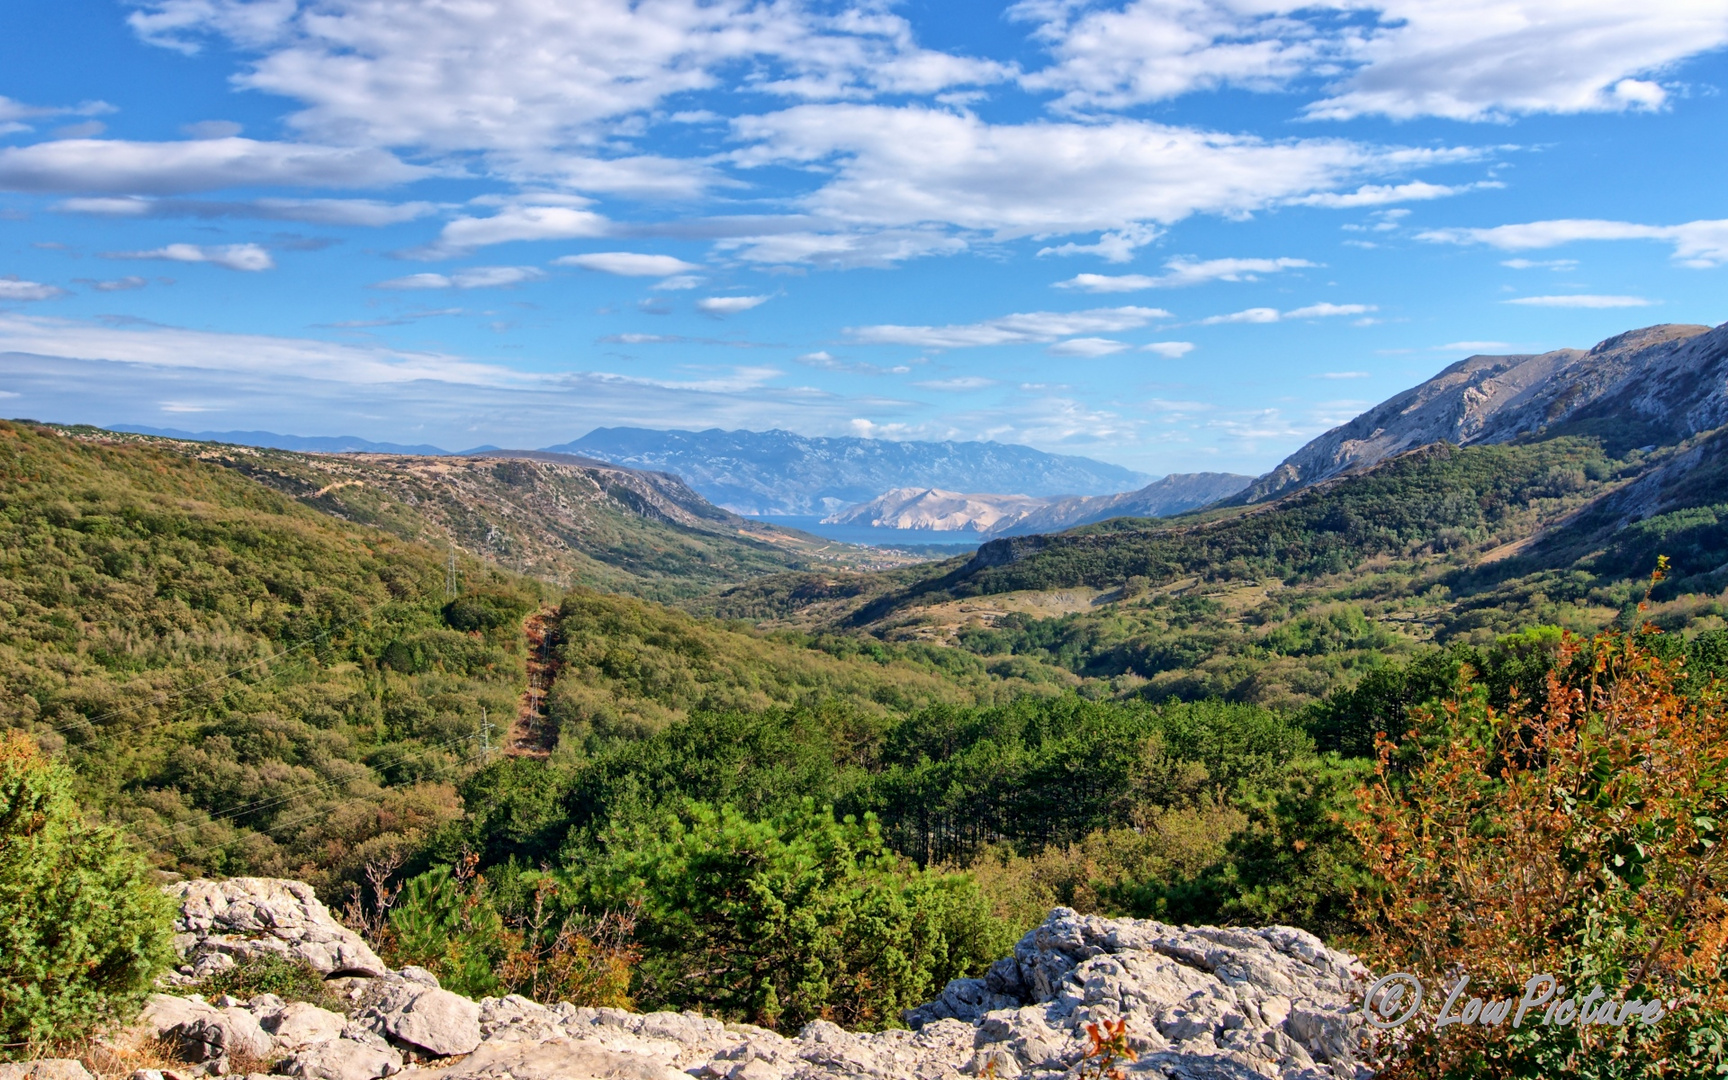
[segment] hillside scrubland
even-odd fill
[[[586,480],[518,462],[445,463],[466,478],[438,487],[408,463],[258,456],[18,422],[0,428],[0,725],[15,733],[14,769],[50,768],[96,827],[160,871],[188,875],[282,874],[312,882],[395,962],[420,964],[463,993],[525,992],[596,1004],[692,1008],[784,1029],[821,1016],[879,1028],[959,975],[976,974],[1054,905],[1193,923],[1292,923],[1384,959],[1457,964],[1468,925],[1437,952],[1412,937],[1412,911],[1452,903],[1497,911],[1503,895],[1467,883],[1515,865],[1492,853],[1525,836],[1528,864],[1572,869],[1544,894],[1570,914],[1537,933],[1509,913],[1501,976],[1527,960],[1692,998],[1688,1048],[1650,1039],[1471,1051],[1419,1046],[1432,1075],[1541,1075],[1558,1060],[1620,1062],[1590,1075],[1662,1075],[1661,1061],[1716,1062],[1719,916],[1690,899],[1720,893],[1713,833],[1727,797],[1714,734],[1728,662],[1725,439],[1718,428],[1635,449],[1574,433],[1407,451],[1268,502],[991,542],[970,557],[863,572],[698,521],[602,506],[593,529],[551,562],[450,558],[447,537],[570,496]],[[1550,824],[1509,834],[1489,812]]]

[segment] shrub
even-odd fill
[[[319,972],[305,961],[270,953],[264,953],[249,958],[204,980],[198,988],[205,997],[228,995],[244,1000],[263,994],[272,994],[285,1000],[306,1002],[333,1009],[337,1002],[336,995],[330,992]]]
[[[1418,1033],[1394,1052],[1393,1076],[1451,1077],[1716,1075],[1724,1070],[1725,940],[1728,936],[1727,874],[1721,841],[1728,803],[1728,704],[1719,685],[1701,688],[1688,700],[1675,692],[1681,665],[1662,659],[1629,635],[1607,634],[1587,643],[1566,639],[1539,706],[1493,710],[1482,693],[1468,693],[1436,713],[1414,711],[1415,733],[1428,747],[1412,764],[1382,739],[1377,777],[1358,794],[1364,817],[1353,825],[1371,871],[1383,881],[1383,891],[1365,906],[1370,956],[1382,970],[1414,973],[1426,987],[1451,987],[1460,973],[1470,977],[1469,996],[1521,998],[1527,978],[1545,972],[1581,994],[1597,986],[1610,998],[1673,1001],[1681,1010],[1655,1026],[1452,1026],[1436,1037],[1431,1024],[1443,993],[1428,993]],[[1563,679],[1581,656],[1589,660],[1581,677]]]
[[[114,830],[89,825],[81,818],[70,771],[41,758],[33,741],[16,732],[0,743],[0,1044],[19,1045],[73,1041],[106,1024],[129,1020],[148,996],[152,981],[172,960],[172,902],[153,884],[149,867]]]
[[[630,1008],[630,975],[638,955],[630,938],[635,923],[628,913],[608,913],[592,920],[572,907],[568,890],[549,874],[517,872],[512,864],[498,869],[509,888],[500,891],[476,870],[478,859],[470,854],[453,866],[441,865],[407,882],[390,908],[381,946],[393,964],[417,964],[435,973],[445,988],[474,998],[518,992],[539,1001],[564,1001],[580,1006]]]
[[[874,819],[839,821],[807,800],[800,809],[765,821],[752,821],[733,809],[694,803],[650,826],[612,837],[607,859],[585,871],[592,897],[609,907],[638,906],[636,940],[644,952],[636,980],[640,999],[654,1007],[700,1007],[723,1018],[794,1028],[820,1016],[850,1027],[877,1028],[896,1024],[900,1010],[921,1002],[952,978],[974,974],[1005,951],[1012,940],[969,877],[917,870],[886,850]]]

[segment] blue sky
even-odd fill
[[[0,414],[48,420],[333,434],[445,445],[547,446],[603,425],[754,428],[904,438],[988,438],[1097,457],[1146,471],[1262,471],[1312,436],[1467,354],[1583,346],[1635,325],[1728,321],[1728,2],[1583,0],[1158,0],[858,3],[770,0],[0,0],[0,393]]]

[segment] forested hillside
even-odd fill
[[[324,513],[380,528],[402,539],[455,547],[497,565],[564,587],[584,585],[663,600],[689,597],[762,574],[815,567],[875,568],[916,562],[912,557],[839,543],[740,517],[708,503],[673,475],[622,468],[567,454],[499,451],[467,457],[384,454],[318,454],[112,433],[90,428],[73,428],[79,437],[153,445],[240,472]]]
[[[189,873],[279,873],[321,883],[355,879],[369,859],[417,848],[435,827],[463,813],[455,785],[502,746],[525,689],[523,619],[558,595],[534,579],[459,556],[451,593],[446,551],[319,512],[232,469],[150,443],[112,443],[27,424],[0,424],[0,725],[25,730],[75,768],[94,812],[127,826],[160,864]],[[995,681],[961,656],[956,679],[932,661],[791,640],[767,640],[747,628],[718,626],[626,598],[586,592],[566,603],[562,632],[573,647],[599,639],[588,692],[576,695],[568,681],[551,703],[577,730],[650,731],[702,704],[793,705],[844,694],[892,708],[991,698]]]

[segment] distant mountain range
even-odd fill
[[[969,532],[992,537],[1054,532],[1115,517],[1157,517],[1180,513],[1224,499],[1244,490],[1255,478],[1225,472],[1169,475],[1138,490],[1110,495],[1040,498],[1014,494],[959,493],[937,489],[900,488],[822,519],[824,524],[857,525],[898,529]]]
[[[934,442],[878,440],[853,437],[808,437],[785,431],[665,431],[637,428],[599,428],[572,442],[545,449],[587,456],[629,467],[673,472],[710,501],[735,512],[754,515],[828,515],[901,487],[938,488],[948,491],[1005,491],[1030,496],[1107,494],[1142,487],[1152,478],[1132,470],[1082,457],[1051,454],[1024,446],[986,442]]]
[[[1572,435],[1597,436],[1611,455],[1640,447],[1667,445],[1728,422],[1728,326],[1663,324],[1622,333],[1586,350],[1562,349],[1540,354],[1470,356],[1310,442],[1253,484],[1241,501],[1260,502],[1340,474],[1365,468],[1407,450],[1441,441],[1463,446]]]

